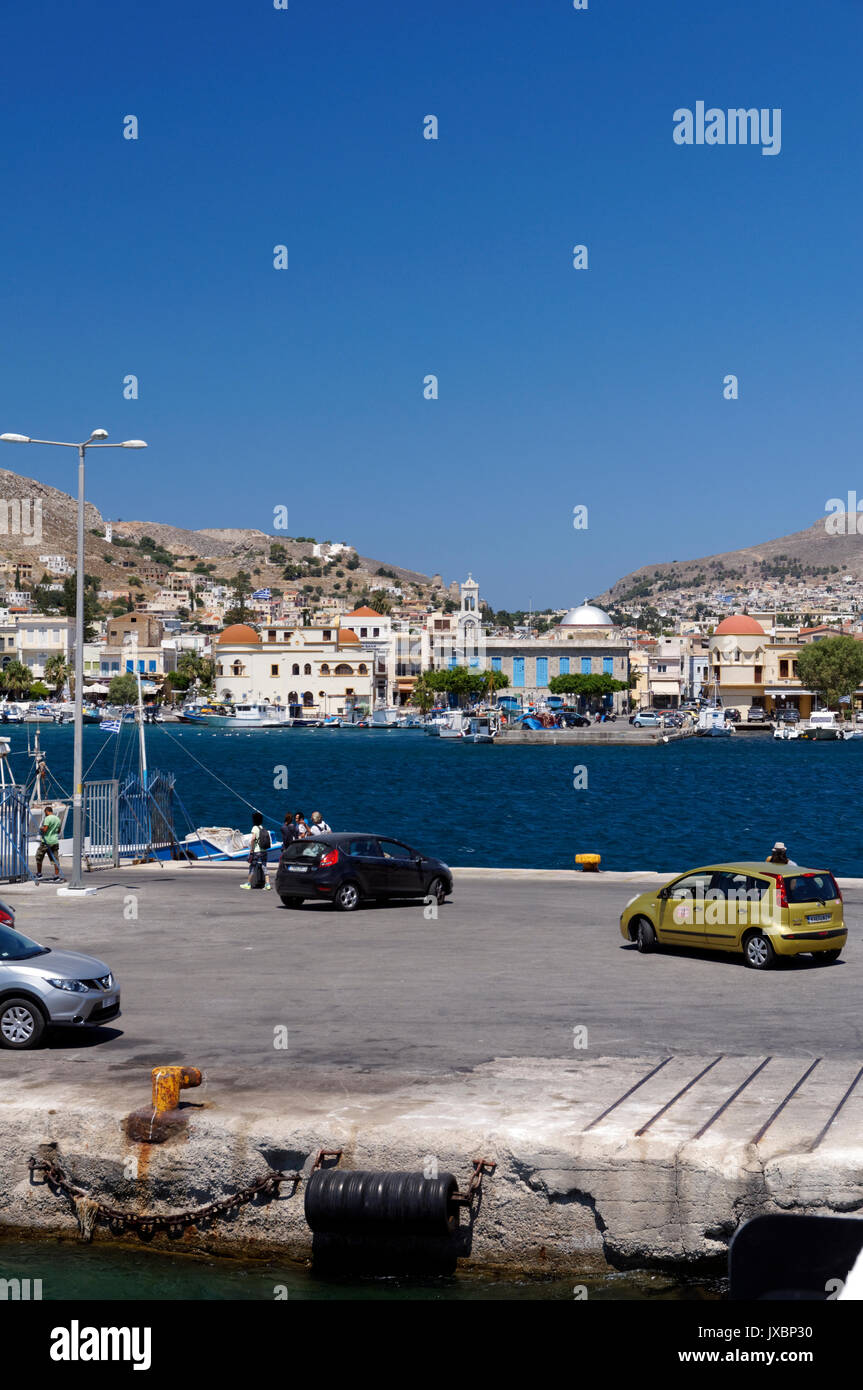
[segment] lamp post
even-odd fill
[[[148,447],[143,440],[128,440],[118,444],[104,444],[109,434],[104,429],[93,430],[88,439],[82,443],[40,440],[18,434],[6,433],[0,435],[0,441],[13,443],[34,444],[73,448],[78,451],[77,541],[75,663],[73,803],[73,863],[72,880],[65,892],[88,892],[82,881],[83,835],[83,679],[85,528],[84,495],[85,473],[85,455],[88,448],[122,448],[139,449]]]

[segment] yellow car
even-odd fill
[[[830,871],[761,862],[742,862],[706,866],[676,877],[660,888],[629,900],[619,920],[623,938],[636,944],[640,952],[649,952],[664,944],[743,953],[747,965],[754,969],[769,969],[776,957],[811,953],[816,964],[830,964],[838,958],[847,938],[841,891]]]

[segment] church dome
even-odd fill
[[[582,605],[573,608],[567,611],[560,621],[560,626],[595,627],[614,627],[613,619],[602,609],[585,601]]]

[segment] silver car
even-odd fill
[[[74,1026],[99,1026],[120,1015],[120,989],[108,966],[96,958],[78,953],[41,946],[13,928],[14,912],[0,902],[0,1047],[20,1050],[36,1046],[49,1025]]]

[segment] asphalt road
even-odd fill
[[[422,903],[368,908],[347,916],[317,903],[298,912],[282,908],[276,893],[242,893],[235,870],[124,870],[91,898],[69,901],[48,888],[15,898],[18,928],[44,943],[87,951],[105,959],[122,983],[123,1013],[113,1026],[99,1031],[54,1033],[44,1048],[28,1053],[0,1052],[0,1079],[107,1078],[174,1060],[217,1070],[240,1086],[275,1078],[287,1057],[294,1068],[442,1075],[505,1057],[572,1057],[578,1027],[581,1056],[707,1053],[863,1057],[863,958],[858,948],[863,890],[845,894],[851,941],[840,964],[816,969],[804,957],[767,974],[746,969],[739,958],[670,951],[643,958],[621,940],[618,913],[639,887],[635,884],[465,879],[434,921],[425,920]]]

